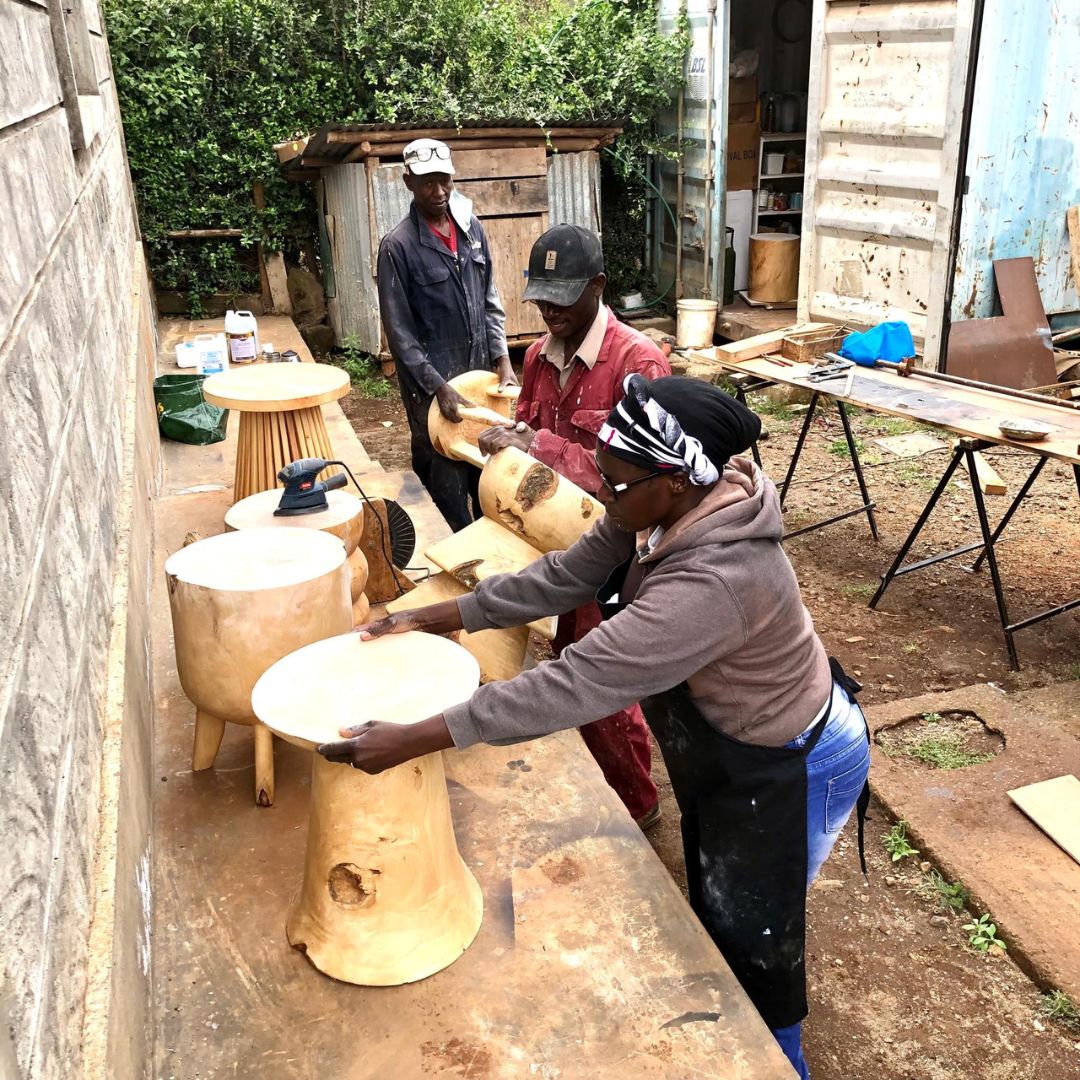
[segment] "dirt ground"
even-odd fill
[[[1080,1076],[1080,1031],[1068,1030],[1040,1015],[1040,992],[1009,958],[980,956],[967,948],[966,914],[941,909],[915,857],[892,865],[880,839],[891,824],[876,804],[867,825],[868,885],[859,870],[854,828],[849,824],[808,898],[808,967],[812,1013],[806,1025],[806,1053],[815,1080],[1063,1080]],[[946,465],[947,451],[905,460],[877,447],[873,439],[918,430],[906,421],[861,412],[852,417],[872,498],[877,501],[880,542],[874,543],[863,515],[797,538],[786,544],[809,608],[829,651],[864,683],[863,705],[988,681],[1010,690],[1080,679],[1080,608],[1018,634],[1021,671],[1010,672],[987,572],[969,574],[959,559],[896,580],[876,613],[866,603]],[[1080,595],[1080,503],[1071,469],[1050,463],[997,545],[1011,618],[1017,619]],[[858,496],[836,411],[829,409],[816,419],[788,500],[789,530],[856,505]],[[342,403],[367,451],[388,468],[408,467],[408,428],[398,398],[365,399],[354,393]],[[967,479],[961,475],[951,484],[910,560],[974,541],[979,530]],[[770,434],[760,447],[766,472],[781,481],[803,417],[793,408],[760,398],[755,400]],[[677,812],[661,759],[655,753],[654,773],[661,788],[664,819],[648,834],[657,852],[680,885],[684,882]],[[1035,460],[1008,448],[986,455],[1014,493]],[[1009,496],[986,497],[992,521],[1007,507]]]

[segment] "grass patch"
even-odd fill
[[[876,591],[877,586],[871,583],[856,582],[841,584],[840,589],[841,593],[852,598],[867,599],[873,596]]]
[[[797,414],[792,408],[790,404],[775,400],[766,394],[756,393],[748,396],[748,403],[754,412],[763,416],[768,416],[779,422],[789,422],[794,419]]]
[[[899,417],[874,417],[873,426],[881,435],[892,436],[911,433],[918,430],[919,426],[912,421]]]
[[[1074,680],[1080,680],[1080,662],[1068,664],[1065,671],[1068,677]]]
[[[846,438],[840,437],[830,442],[827,447],[828,453],[834,456],[850,458],[850,452]],[[861,457],[863,453],[865,446],[864,442],[856,435],[854,441],[856,451]]]
[[[944,733],[939,736],[928,736],[908,747],[907,755],[925,763],[936,769],[951,770],[984,763],[992,760],[994,755],[967,751],[962,745],[959,737],[952,733]]]
[[[944,714],[929,712],[919,717],[879,731],[874,739],[889,758],[904,758],[924,764],[934,769],[951,770],[982,764],[991,760],[1005,745],[1000,733],[991,732],[974,714],[961,711]]]
[[[1067,994],[1059,990],[1055,990],[1042,995],[1039,1005],[1039,1011],[1046,1018],[1060,1024],[1071,1031],[1080,1033],[1080,1011]]]
[[[933,903],[939,908],[959,913],[965,908],[969,898],[969,893],[959,882],[951,883],[944,879],[937,870],[929,870],[913,891],[922,899]]]
[[[920,647],[918,643],[912,642],[908,642],[901,647],[903,652],[907,654],[914,654],[920,652]]]

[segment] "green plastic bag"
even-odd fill
[[[169,374],[155,378],[154,394],[160,432],[163,437],[194,445],[207,445],[225,440],[228,411],[205,402],[201,386],[207,376],[196,374]]]

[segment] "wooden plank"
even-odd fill
[[[879,412],[941,427],[956,435],[971,437],[1080,465],[1080,411],[1020,400],[992,391],[943,383],[922,378],[917,373],[905,378],[879,369],[857,368],[850,392],[844,394],[844,379],[812,385],[799,380],[810,372],[809,365],[776,366],[761,356],[738,361],[718,348],[686,352],[690,372],[709,381],[722,371],[752,375],[774,383],[806,389],[815,389],[827,397]],[[1004,438],[998,426],[1001,420],[1022,418],[1044,421],[1051,428],[1049,437],[1034,444]]]
[[[274,252],[266,255],[265,268],[273,305],[273,310],[280,314],[287,315],[292,315],[292,305],[287,286],[287,273],[283,256],[280,252]]]
[[[1070,258],[1072,275],[1076,291],[1080,296],[1080,205],[1070,207],[1067,211],[1067,222],[1070,245]]]
[[[456,181],[485,178],[502,178],[536,176],[547,177],[546,151],[543,146],[513,148],[497,151],[472,149],[468,150],[454,149],[453,154]]]
[[[1056,843],[1077,862],[1080,863],[1080,780],[1071,774],[1008,791],[1008,795],[1018,807]]]
[[[456,184],[457,191],[473,201],[475,213],[482,218],[498,216],[543,213],[548,211],[548,191],[546,177],[525,177],[512,179],[470,180]]]
[[[971,478],[973,483],[977,482],[983,494],[1004,495],[1007,491],[1007,486],[1005,482],[997,472],[981,453],[976,452],[974,456],[976,476]]]
[[[548,227],[548,214],[534,214],[515,217],[499,217],[486,220],[484,224],[494,266],[495,280],[506,314],[505,331],[508,338],[528,334],[535,335],[545,332],[544,322],[534,304],[522,302],[521,296],[526,284],[529,255],[534,242]]]
[[[779,351],[783,338],[793,333],[824,329],[834,325],[829,323],[808,322],[795,324],[726,345],[715,347],[711,352],[716,355],[710,355],[710,350],[697,350],[696,354],[707,359],[725,360],[732,363],[755,358],[770,352]]]

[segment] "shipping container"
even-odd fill
[[[939,365],[950,321],[994,314],[992,259],[1032,255],[1047,314],[1074,312],[1080,304],[1070,272],[1066,210],[1080,201],[1079,68],[1072,55],[1080,38],[1080,4],[1072,0],[786,0],[660,0],[660,26],[671,29],[684,11],[693,31],[681,112],[685,153],[680,184],[679,162],[658,162],[658,186],[682,225],[678,232],[654,213],[653,269],[661,284],[676,280],[683,296],[720,295],[724,225],[740,209],[746,176],[738,175],[747,119],[740,104],[748,65],[753,65],[759,92],[757,122],[788,142],[778,175],[757,161],[755,228],[783,228],[802,234],[797,317],[869,325],[892,318],[908,321],[930,364]],[[662,133],[676,138],[680,130],[679,101],[661,120]],[[798,119],[805,96],[805,148],[800,162]],[[791,193],[801,194],[801,205],[791,206]]]

